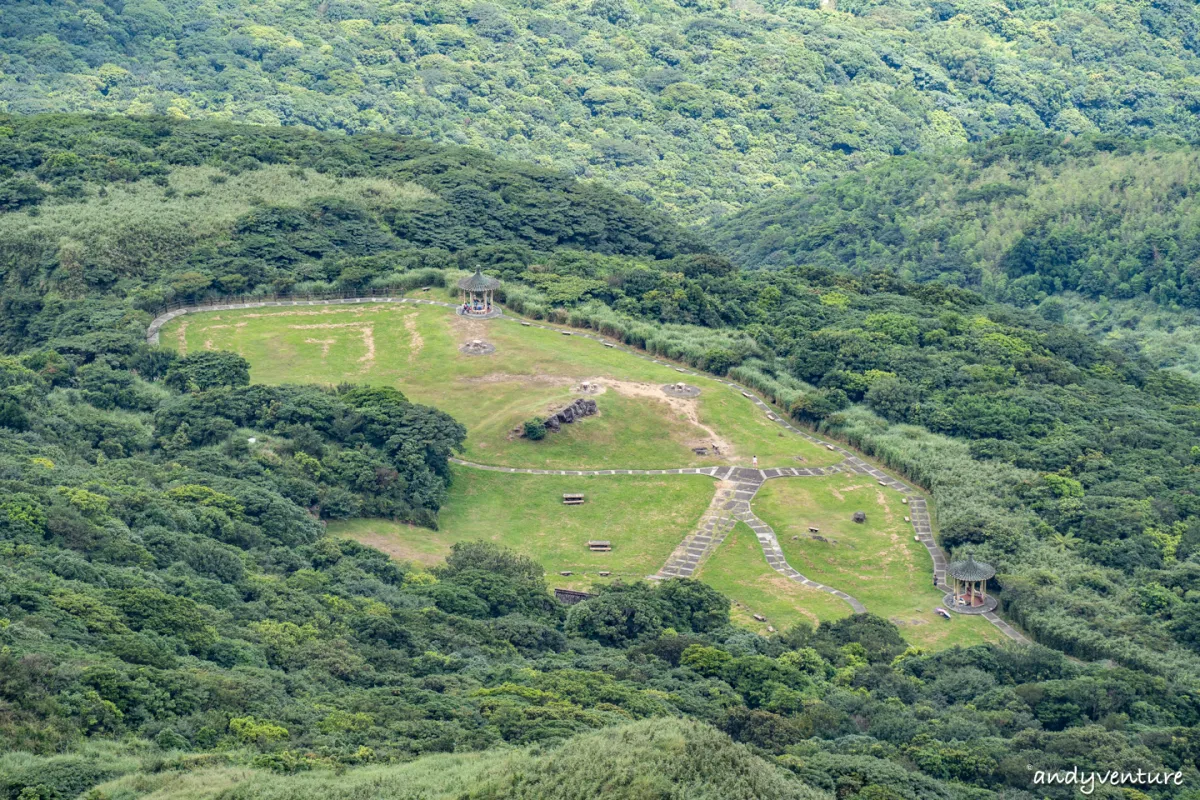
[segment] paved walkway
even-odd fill
[[[738,520],[746,523],[755,533],[771,568],[800,584],[832,594],[846,601],[858,614],[867,610],[863,604],[849,594],[807,578],[788,564],[772,528],[751,512],[750,502],[764,482],[775,478],[821,476],[847,471],[874,477],[880,484],[906,495],[914,534],[930,553],[935,585],[949,589],[946,580],[947,557],[934,538],[925,498],[914,488],[866,462],[850,450],[824,440],[790,423],[748,388],[737,383],[683,367],[627,347],[596,334],[501,315],[501,320],[596,341],[604,346],[653,363],[672,367],[680,374],[716,380],[743,394],[770,419],[791,433],[844,456],[842,463],[829,467],[753,469],[738,467],[709,467],[668,469],[544,470],[485,465],[451,457],[451,463],[475,469],[520,474],[588,476],[619,475],[706,475],[723,482],[733,481],[734,487],[723,496],[720,488],[695,531],[691,532],[652,578],[687,577],[715,550]],[[170,310],[156,317],[147,329],[146,341],[157,345],[161,328],[169,321],[187,313],[272,307],[377,303],[405,303],[456,308],[457,304],[417,298],[399,297],[372,297],[301,300],[277,300],[192,306]],[[992,611],[981,615],[1009,638],[1022,644],[1031,641]]]

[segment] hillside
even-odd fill
[[[979,291],[991,299],[1023,306],[1039,305],[1045,318],[1066,322],[1109,343],[1145,354],[1157,366],[1200,372],[1198,342],[1200,298],[1200,153],[1171,139],[1137,141],[1124,138],[1013,135],[944,155],[916,155],[892,159],[841,180],[771,201],[728,218],[715,227],[714,246],[744,267],[765,269],[802,263],[857,274],[886,270],[909,280],[955,285]]]
[[[1200,672],[1200,607],[1188,593],[1188,557],[1200,550],[1200,515],[1195,452],[1197,385],[1156,370],[1134,353],[1096,346],[1063,326],[953,287],[912,284],[878,271],[855,277],[811,267],[737,272],[727,260],[701,252],[694,238],[657,214],[598,186],[465,151],[389,137],[344,138],[295,130],[175,122],[37,116],[7,121],[22,168],[8,183],[36,188],[37,204],[0,216],[5,272],[0,343],[11,352],[37,352],[35,368],[72,371],[98,360],[162,379],[171,363],[160,351],[147,363],[141,337],[151,309],[169,300],[201,299],[230,292],[401,290],[453,282],[463,266],[481,262],[508,283],[503,301],[516,312],[592,326],[647,350],[755,385],[797,419],[859,444],[934,492],[943,542],[951,549],[974,545],[1011,575],[1010,611],[1037,635],[1083,658],[1111,657],[1157,671]],[[212,446],[228,433],[202,420],[218,408],[205,404],[161,421],[173,431],[186,419],[192,446]],[[257,410],[250,404],[224,415],[235,425],[255,425]],[[1150,604],[1136,586],[1154,583],[1176,600]],[[1037,576],[1049,563],[1069,580],[1044,584]],[[418,517],[439,505],[436,494],[411,506]],[[1077,622],[1054,611],[1066,605],[1078,608]],[[295,497],[318,498],[323,490],[304,486]],[[480,242],[480,229],[502,244]],[[300,173],[295,160],[318,165]],[[192,368],[175,385],[190,386]]]
[[[265,771],[237,769],[209,770],[192,773],[169,772],[152,778],[136,777],[139,793],[151,788],[161,800],[203,800],[233,791],[246,800],[292,799],[299,800],[336,800],[369,796],[383,800],[449,800],[523,798],[535,797],[545,800],[596,798],[638,800],[649,798],[704,800],[828,800],[831,795],[806,785],[786,771],[772,765],[709,726],[681,720],[648,720],[575,736],[556,749],[530,749],[499,751],[485,755],[430,755],[400,766],[367,768],[340,775],[324,771],[285,778]],[[99,787],[102,792],[117,794],[135,782],[120,780]]]
[[[836,796],[850,800],[1026,800],[1034,769],[1183,769],[1186,788],[1200,778],[1200,600],[1194,590],[1200,546],[1197,385],[1052,322],[957,287],[923,285],[875,272],[856,277],[812,267],[741,272],[663,216],[601,186],[474,152],[386,136],[343,137],[264,126],[58,116],[3,119],[6,200],[0,230],[0,799],[56,800],[85,794],[129,800],[161,790],[187,798],[229,785],[231,796],[311,795],[427,781],[494,769],[498,796],[668,792],[706,764],[721,763],[729,795]],[[699,580],[616,582],[569,610],[549,598],[542,563],[486,542],[461,542],[422,567],[329,533],[324,522],[379,516],[416,533],[438,526],[475,411],[461,391],[449,413],[415,401],[439,375],[362,386],[311,368],[255,385],[247,358],[201,344],[183,354],[144,342],[151,307],[236,292],[388,290],[434,296],[477,261],[503,280],[506,310],[598,330],[629,345],[752,385],[794,420],[861,448],[928,489],[944,547],[995,562],[1005,613],[1046,646],[949,648],[933,654],[908,646],[892,619],[865,613],[762,635],[734,624],[730,600]],[[565,361],[569,341],[609,356],[598,342],[542,331],[541,347]],[[757,508],[782,528],[795,499],[766,493]],[[281,348],[259,359],[282,371],[291,362]],[[684,753],[670,765],[641,753]],[[1076,790],[1047,786],[1055,800]]]
[[[1197,140],[1198,16],[1194,4],[1167,1],[1119,5],[1094,2],[924,2],[727,0],[557,0],[543,3],[334,0],[312,5],[135,0],[120,3],[9,1],[0,20],[0,111],[22,114],[88,110],[136,115],[159,114],[355,132],[387,131],[465,145],[595,178],[696,222],[722,215],[789,189],[804,187],[893,155],[943,149],[1020,128],[1077,133],[1166,134]]]
[[[1071,138],[1013,135],[945,156],[915,156],[893,159],[855,175],[745,211],[719,224],[716,245],[746,268],[811,265],[856,273],[889,271],[909,280],[950,284],[981,291],[993,299],[1026,306],[1061,292],[1114,300],[1147,298],[1172,309],[1200,307],[1200,204],[1200,152],[1175,142],[1096,137]]]
[[[10,349],[87,334],[96,319],[137,339],[150,318],[127,313],[214,294],[254,291],[352,291],[407,280],[424,268],[525,265],[559,252],[566,261],[623,255],[663,258],[704,250],[692,236],[660,214],[606,188],[543,169],[493,159],[477,151],[394,137],[341,137],[287,129],[56,116],[1,119],[0,218],[1,343]],[[117,308],[100,297],[120,298],[130,305]]]

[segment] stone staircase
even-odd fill
[[[710,505],[702,516],[696,529],[687,535],[658,572],[650,577],[657,580],[679,577],[692,577],[702,562],[722,543],[737,521],[733,510],[737,484],[727,481],[720,481]]]

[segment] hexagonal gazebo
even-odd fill
[[[494,291],[502,286],[499,280],[482,274],[481,267],[477,267],[475,273],[462,279],[457,284],[460,291],[461,304],[456,311],[463,316],[485,319],[500,316],[502,312],[494,304]]]
[[[968,554],[966,560],[953,562],[947,567],[947,574],[952,580],[952,592],[944,597],[943,602],[950,610],[966,614],[982,614],[995,609],[998,601],[986,593],[986,582],[995,575],[995,569],[988,563],[975,561],[972,555]]]

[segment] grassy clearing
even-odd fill
[[[456,468],[450,499],[440,514],[440,530],[433,531],[383,520],[360,519],[329,525],[334,535],[348,536],[397,557],[428,565],[438,563],[456,541],[486,539],[530,555],[544,565],[553,586],[581,588],[618,579],[639,580],[657,571],[686,534],[695,527],[715,492],[713,480],[703,476],[612,476],[584,477],[515,475]],[[612,552],[594,553],[587,549],[587,540],[606,539],[612,542]],[[583,492],[587,500],[582,506],[564,506],[562,493]],[[559,571],[573,571],[571,578],[558,576]],[[613,573],[605,579],[597,575],[600,570]]]
[[[698,577],[733,600],[732,616],[734,621],[759,633],[767,634],[768,624],[781,631],[803,621],[815,626],[821,622],[847,616],[853,611],[845,602],[831,595],[804,586],[788,579],[771,569],[753,532],[740,522],[713,555],[703,564]],[[754,620],[754,613],[766,617],[766,623]]]
[[[368,304],[349,307],[272,308],[186,315],[163,330],[162,343],[186,352],[215,348],[237,351],[249,360],[257,382],[356,383],[397,386],[413,400],[443,409],[464,423],[469,431],[464,457],[487,464],[544,469],[670,468],[727,464],[748,465],[756,454],[762,467],[831,464],[841,457],[784,431],[737,391],[716,379],[687,377],[702,390],[698,399],[688,401],[665,398],[658,387],[682,380],[674,366],[649,362],[582,337],[520,325],[513,320],[465,321],[441,307]],[[355,520],[330,527],[400,558],[431,564],[441,560],[455,541],[485,537],[538,558],[558,586],[583,589],[614,578],[639,579],[656,571],[708,506],[714,488],[708,478],[518,476],[459,469],[437,532],[375,520]],[[761,491],[754,507],[776,529],[789,560],[801,572],[856,596],[872,611],[893,619],[912,642],[935,648],[1001,638],[984,620],[957,617],[949,624],[932,614],[942,595],[933,588],[927,551],[913,540],[899,497],[856,475],[829,478],[771,481]],[[766,629],[750,616],[760,612],[779,630],[799,620],[815,622],[851,613],[841,600],[794,584],[770,570],[752,534],[740,526],[704,568],[701,576],[736,602],[735,618],[755,629]],[[511,434],[526,419],[543,416],[575,399],[582,381],[601,383],[600,413],[535,443]],[[461,344],[476,337],[493,343],[497,351],[487,357],[459,353]],[[614,552],[594,555],[585,549],[588,538],[613,540]],[[561,494],[584,491],[589,501],[579,508],[562,506]],[[696,456],[691,447],[721,442],[721,455]],[[868,513],[868,524],[857,527],[848,518],[860,507]],[[837,543],[821,543],[807,537],[810,524]]]
[[[387,305],[360,306],[246,310],[183,316],[163,331],[162,342],[183,351],[226,349],[241,353],[252,364],[252,378],[258,382],[362,383],[397,386],[413,399],[443,409],[467,425],[470,432],[465,457],[490,464],[539,468],[660,468],[749,463],[756,454],[762,466],[822,465],[836,462],[839,456],[782,430],[737,391],[714,379],[688,377],[703,393],[694,401],[665,398],[658,387],[682,379],[672,366],[651,363],[584,338],[519,325],[509,320],[467,321],[442,308]],[[511,435],[528,418],[546,415],[580,395],[575,390],[581,381],[598,381],[606,388],[596,399],[601,413],[534,443]],[[458,351],[460,344],[476,337],[493,343],[498,351],[491,356],[467,356]],[[722,455],[696,456],[691,447],[721,442]]]
[[[935,649],[1003,640],[1003,635],[983,619],[955,615],[951,622],[938,617],[932,610],[942,604],[943,593],[933,586],[931,564],[926,547],[914,540],[911,525],[903,520],[908,511],[899,494],[880,486],[869,477],[843,474],[829,477],[771,481],[764,485],[752,503],[756,514],[773,527],[791,566],[810,578],[845,591],[860,600],[869,611],[891,619],[911,643]],[[865,524],[853,523],[852,514],[860,509],[868,516]],[[816,526],[827,541],[815,540],[808,530]]]

